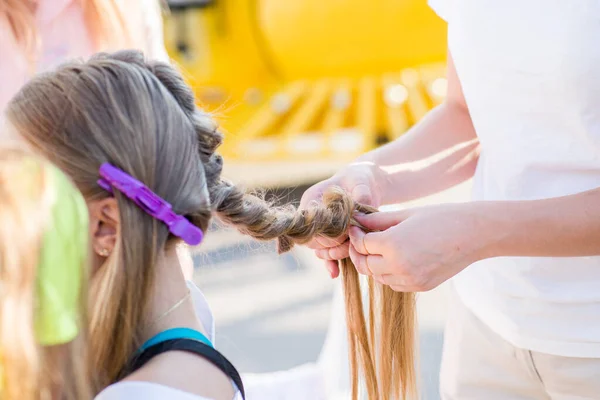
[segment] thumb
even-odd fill
[[[316,202],[320,201],[326,188],[330,185],[329,181],[325,180],[316,184],[312,186],[303,193],[300,203],[299,208],[300,210],[308,208],[309,204],[316,201]]]
[[[357,214],[355,217],[356,221],[360,223],[363,227],[372,231],[384,231],[406,220],[412,213],[408,210],[398,210],[400,211],[380,212],[376,212],[368,215],[362,214]]]
[[[353,187],[350,194],[353,200],[361,204],[367,205],[374,206],[374,202],[373,195],[371,189],[368,184],[361,183]]]

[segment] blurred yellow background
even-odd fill
[[[428,6],[425,0],[313,0],[293,1],[271,0],[179,0],[170,2],[171,10],[165,21],[166,48],[186,74],[202,106],[215,114],[228,138],[220,150],[235,178],[253,184],[272,186],[286,185],[286,178],[300,184],[299,178],[291,178],[289,171],[306,168],[305,180],[327,175],[336,167],[350,161],[360,154],[397,137],[443,99],[446,89],[444,74],[446,25]],[[274,175],[274,180],[264,179],[265,175]]]

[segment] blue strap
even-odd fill
[[[214,348],[212,343],[205,335],[198,331],[193,329],[187,328],[172,328],[159,333],[147,341],[142,345],[138,351],[139,354],[144,351],[148,348],[152,346],[169,340],[178,339],[190,339],[199,341],[213,348]]]

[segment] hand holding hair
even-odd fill
[[[494,239],[495,233],[486,222],[490,218],[482,203],[466,203],[462,204],[448,204],[367,215],[357,215],[355,219],[365,227],[376,232],[366,232],[357,228],[350,228],[350,256],[359,273],[372,276],[379,283],[390,286],[393,290],[403,292],[419,292],[431,290],[458,273],[471,264],[490,256],[490,249]]]
[[[323,195],[333,186],[339,187],[349,194],[350,198],[357,203],[377,208],[382,202],[381,182],[386,180],[386,175],[381,168],[371,162],[357,162],[349,165],[332,177],[314,185],[303,194],[299,209],[303,209],[320,204],[323,199]],[[336,278],[340,274],[337,261],[349,257],[349,245],[347,232],[345,231],[338,237],[315,236],[306,245],[315,251],[315,254],[326,262],[326,266],[332,278]]]

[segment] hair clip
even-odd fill
[[[203,240],[203,234],[202,230],[194,225],[184,217],[173,212],[171,205],[152,191],[142,183],[125,172],[108,163],[105,163],[100,166],[99,172],[101,177],[97,182],[103,189],[113,194],[113,188],[117,189],[148,214],[166,224],[172,234],[183,239],[188,245],[197,245]]]

